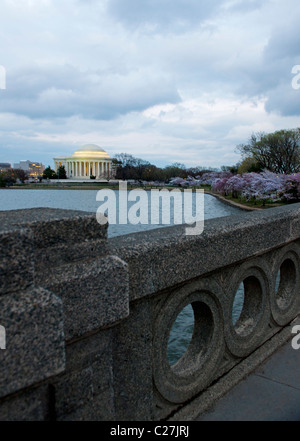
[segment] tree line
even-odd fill
[[[155,166],[149,162],[125,153],[121,153],[116,155],[113,160],[116,170],[116,179],[125,180],[148,181],[168,182],[171,178],[178,177],[185,179],[189,176],[196,177],[208,171],[213,171],[218,169],[202,167],[200,166],[196,167],[186,168],[184,164],[178,163],[171,164],[163,168]]]
[[[4,187],[12,185],[18,181],[22,183],[23,183],[28,179],[28,175],[24,170],[20,169],[14,169],[12,168],[10,169],[0,173],[0,187]]]
[[[285,174],[300,173],[300,128],[295,129],[281,130],[271,133],[267,133],[261,132],[252,134],[247,143],[238,145],[235,150],[240,153],[242,160],[234,165],[221,167],[221,171],[228,171],[232,174],[240,174],[252,172],[260,172],[267,170],[274,173]],[[184,164],[178,163],[171,164],[163,168],[155,166],[149,162],[125,153],[119,153],[113,159],[113,163],[116,169],[116,179],[120,180],[153,181],[166,182],[175,177],[185,179],[189,177],[197,178],[210,171],[218,171],[218,168],[210,168],[199,166],[187,168]],[[23,183],[28,177],[23,170],[10,169],[10,170],[0,173],[0,186],[10,185],[19,180]],[[60,166],[56,173],[49,165],[45,170],[42,177],[44,179],[67,179],[65,166]]]
[[[260,133],[253,133],[247,143],[238,145],[235,150],[241,154],[241,161],[236,164],[229,166],[222,166],[220,171],[228,171],[232,174],[241,174],[254,172],[259,173],[265,170],[275,173],[284,174],[300,173],[300,128],[295,129],[281,130],[270,133],[258,132]],[[172,178],[177,177],[185,179],[190,176],[194,178],[200,177],[208,171],[216,171],[219,169],[200,167],[196,167],[186,168],[183,164],[177,163],[161,168],[155,166],[144,160],[123,153],[116,155],[114,161],[117,171],[116,179],[129,179],[151,181],[162,181],[167,182]]]

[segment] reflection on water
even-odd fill
[[[233,325],[235,325],[240,317],[241,315],[244,304],[244,286],[243,281],[239,286],[234,299],[233,306],[232,319]]]
[[[173,325],[172,329],[170,333],[168,344],[168,361],[171,366],[179,360],[186,351],[190,343],[193,334],[194,326],[194,315],[192,305],[187,305],[180,313],[177,317]]]

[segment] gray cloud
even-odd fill
[[[62,2],[58,0],[9,0],[2,3],[0,21],[2,48],[0,63],[7,69],[7,90],[0,90],[0,130],[3,148],[0,152],[0,159],[4,161],[26,159],[27,152],[34,151],[35,157],[30,159],[51,163],[53,156],[73,151],[75,146],[89,142],[97,143],[107,148],[110,153],[124,151],[155,162],[155,158],[163,158],[169,163],[173,160],[205,165],[216,166],[236,161],[234,146],[247,140],[252,131],[270,131],[299,124],[300,106],[300,92],[291,88],[291,70],[293,65],[300,64],[300,41],[298,20],[300,9],[299,0],[211,0],[69,0]]]
[[[9,72],[6,92],[3,96],[1,102],[2,111],[23,115],[33,118],[59,118],[79,115],[84,118],[99,119],[110,119],[122,114],[134,111],[142,111],[151,106],[168,102],[175,103],[181,100],[175,87],[164,76],[156,75],[144,69],[134,70],[123,75],[118,73],[107,73],[95,70],[82,71],[70,65],[60,66],[51,66],[44,67],[33,66]]]
[[[268,93],[268,99],[266,103],[266,110],[269,112],[277,112],[284,116],[300,116],[300,90],[294,90],[292,87],[291,81],[287,81],[279,85]]]
[[[219,9],[223,2],[219,0],[162,0],[110,0],[107,7],[109,13],[116,19],[132,29],[148,25],[148,31],[161,32],[173,30],[176,31],[185,30],[187,27],[195,25],[210,17]]]
[[[229,3],[228,7],[228,11],[233,13],[236,12],[243,13],[247,13],[253,11],[257,9],[261,9],[263,5],[270,2],[270,0],[246,0],[248,1],[242,0],[236,0],[235,2],[231,3]]]

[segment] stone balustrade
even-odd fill
[[[299,286],[300,252],[300,204],[286,206],[206,221],[203,234],[196,236],[186,236],[183,225],[107,239],[107,227],[99,225],[94,214],[52,209],[19,210],[0,213],[0,325],[5,331],[5,349],[0,349],[0,420],[83,420],[128,421],[168,419],[194,399],[201,400],[201,394],[283,329],[299,314],[300,304]],[[187,305],[191,305],[194,313],[194,330],[190,345],[179,361],[171,366],[168,360],[168,342],[174,320]],[[232,312],[237,289],[243,282],[244,288],[243,308],[237,322],[233,321]]]

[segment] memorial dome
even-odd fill
[[[77,149],[71,156],[58,157],[54,158],[56,172],[58,171],[59,167],[64,166],[67,178],[72,179],[110,179],[115,177],[115,169],[112,159],[106,151],[99,146],[94,144],[87,144],[82,147]]]
[[[110,158],[110,157],[107,152],[100,147],[94,144],[87,144],[77,150],[73,153],[72,158],[84,158],[103,159]]]

